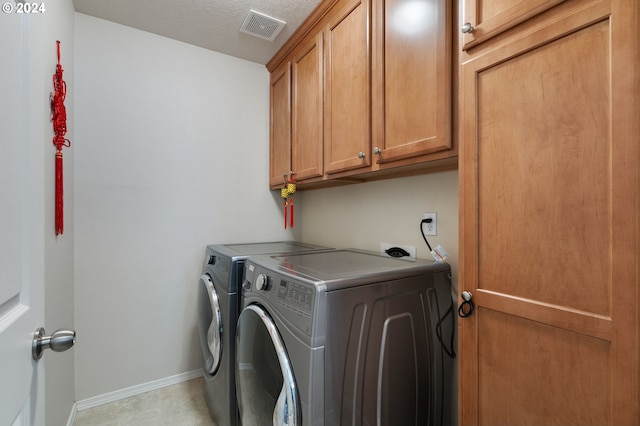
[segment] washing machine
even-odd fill
[[[242,424],[306,426],[327,425],[449,425],[453,416],[454,342],[456,319],[451,286],[451,273],[449,264],[417,259],[393,258],[366,251],[348,249],[324,252],[252,257],[246,261],[241,306],[236,335],[236,391]]]
[[[205,393],[210,414],[218,426],[232,426],[237,424],[238,414],[235,392],[234,364],[235,358],[235,334],[239,303],[238,290],[243,277],[245,258],[255,254],[270,254],[324,250],[328,248],[319,246],[290,241],[241,244],[224,244],[207,246],[203,271],[198,284],[198,325],[203,361]]]

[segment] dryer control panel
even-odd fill
[[[245,279],[243,285],[244,304],[257,303],[262,304],[272,316],[277,316],[309,337],[312,333],[314,304],[316,296],[316,289],[312,284],[301,282],[281,275],[269,270],[265,270],[248,261],[245,266]]]
[[[283,279],[280,281],[277,295],[279,300],[283,304],[298,312],[304,316],[310,317],[312,307],[313,293],[313,289],[295,282],[288,282]]]

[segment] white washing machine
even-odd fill
[[[429,261],[392,258],[375,253],[349,249],[323,252],[251,257],[246,261],[236,342],[236,385],[240,416],[243,424],[258,425],[421,425],[449,425],[452,419],[454,338],[456,319],[451,290],[451,275],[449,264]]]
[[[251,255],[314,251],[328,249],[324,247],[290,241],[262,243],[207,245],[203,272],[198,283],[198,326],[203,359],[203,369],[207,403],[211,415],[218,426],[233,426],[237,424],[238,412],[235,394],[235,378],[234,374],[235,352],[235,334],[239,303],[238,292],[243,276],[245,259]]]

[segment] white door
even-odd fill
[[[29,32],[27,16],[6,12],[4,6],[0,19],[0,126],[0,425],[43,425],[44,401],[43,381],[44,377],[44,364],[32,359],[32,342],[34,330],[43,324],[44,314],[43,302],[44,280],[44,181],[42,172],[44,141],[36,141],[33,135],[37,125],[42,126],[41,117],[30,113],[30,74],[28,50]]]

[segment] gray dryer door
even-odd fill
[[[241,420],[244,425],[251,425],[300,426],[302,422],[298,392],[289,358],[279,333],[273,321],[266,311],[258,305],[249,305],[240,314],[237,327],[236,368],[236,388]]]
[[[215,375],[220,365],[222,354],[222,334],[223,330],[222,315],[218,295],[213,282],[211,276],[207,274],[203,274],[200,278],[199,282],[198,297],[198,322],[201,346],[204,362],[204,370],[206,374]]]

